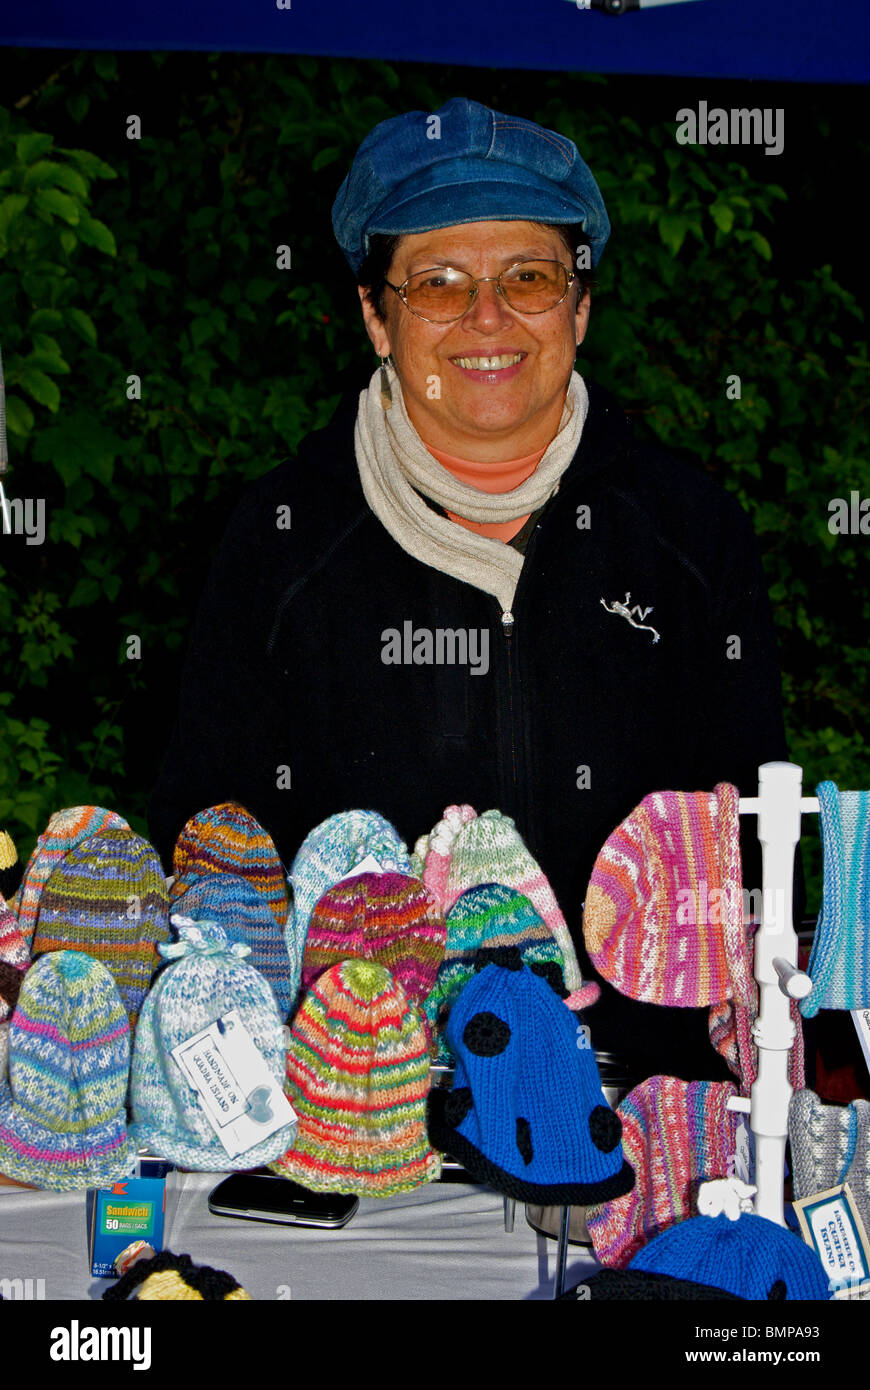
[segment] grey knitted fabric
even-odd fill
[[[847,1106],[824,1104],[813,1090],[805,1089],[793,1095],[789,1109],[789,1137],[791,1146],[794,1196],[800,1199],[846,1182],[850,1184],[865,1229],[870,1236],[870,1102],[858,1099]]]

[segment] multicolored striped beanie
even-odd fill
[[[17,889],[21,873],[16,847],[10,835],[4,830],[0,830],[0,898],[8,901]]]
[[[128,829],[107,829],[75,845],[55,866],[40,896],[32,949],[34,958],[48,951],[81,950],[102,961],[113,975],[131,1023],[134,1027],[153,973],[160,963],[156,947],[169,939],[168,897],[160,861],[152,845]]]
[[[188,888],[174,904],[175,910],[196,922],[204,920],[217,922],[224,930],[230,943],[241,940],[251,948],[249,963],[263,975],[273,990],[281,1017],[285,1020],[294,1008],[299,990],[299,974],[293,970],[288,956],[284,935],[267,901],[248,879],[229,874],[208,873],[204,876],[190,880]]]
[[[444,952],[447,928],[432,896],[419,879],[394,873],[363,873],[344,879],[327,889],[314,908],[309,924],[302,965],[302,987],[304,991],[329,967],[347,958],[370,959],[386,967],[410,1001],[420,1007],[433,985]]]
[[[330,816],[310,832],[295,855],[290,874],[293,899],[286,925],[287,954],[301,966],[311,913],[325,891],[349,875],[364,861],[371,861],[365,867],[413,876],[407,848],[390,822],[375,811],[353,809]]]
[[[274,995],[264,977],[246,961],[251,949],[241,941],[231,944],[225,931],[215,923],[189,923],[179,915],[172,917],[180,939],[159,949],[168,963],[160,972],[145,1000],[136,1033],[131,1073],[132,1138],[179,1167],[201,1171],[244,1170],[264,1165],[285,1151],[294,1136],[294,1123],[285,1126],[233,1159],[228,1155],[207,1118],[199,1098],[171,1051],[234,1009],[278,1084],[284,1081],[284,1034]]]
[[[285,927],[289,907],[287,877],[273,840],[252,815],[240,804],[230,801],[200,811],[187,821],[179,835],[173,854],[173,870],[176,878],[169,891],[173,899],[180,897],[194,879],[211,873],[233,875],[247,880],[266,899],[279,925]]]
[[[635,1175],[622,1154],[620,1118],[606,1104],[594,1055],[576,1019],[545,980],[534,973],[516,957],[514,968],[488,963],[465,986],[449,1014],[446,1034],[456,1062],[453,1089],[431,1091],[428,1109],[429,1136],[435,1147],[459,1160],[468,1171],[494,1189],[521,1201],[551,1205],[580,1205],[621,1195],[632,1187]]]
[[[425,1001],[424,1011],[431,1030],[438,1038],[437,1061],[448,1065],[452,1060],[446,1033],[446,1024],[449,1013],[459,994],[475,973],[479,950],[516,949],[523,963],[549,980],[559,994],[565,995],[562,954],[553,936],[527,897],[502,884],[481,884],[463,893],[448,911],[446,922],[446,945],[443,961],[439,966],[433,989]]]
[[[572,1290],[574,1297],[614,1300],[694,1301],[709,1300],[772,1301],[827,1301],[830,1297],[829,1282],[817,1254],[796,1233],[768,1219],[744,1211],[735,1221],[724,1213],[714,1216],[700,1215],[673,1225],[642,1249],[625,1270],[603,1270]]]
[[[31,944],[35,928],[41,893],[55,867],[72,848],[104,830],[111,829],[130,829],[128,823],[117,813],[99,806],[77,806],[60,810],[52,815],[44,833],[40,836],[27,864],[17,896],[17,913],[21,930],[27,941]]]
[[[18,927],[17,919],[2,897],[0,897],[0,1083],[6,1077],[8,1066],[8,1043],[9,1019],[16,1005],[24,975],[30,964],[30,957],[26,942]]]
[[[870,1007],[870,791],[839,791],[834,781],[824,781],[817,786],[823,865],[822,904],[816,926],[807,972],[814,983],[811,991],[799,1006],[804,1018],[814,1017],[820,1009],[854,1010]]]
[[[19,1182],[59,1191],[102,1186],[126,1177],[134,1155],[128,1140],[125,1103],[130,1067],[130,1031],[127,1016],[113,978],[100,962],[79,951],[58,951],[41,957],[26,971],[9,1028],[9,1083],[0,1079],[0,1172]]]
[[[441,1161],[427,1142],[424,1107],[429,1089],[429,1055],[421,1016],[385,967],[371,961],[347,960],[331,967],[312,984],[296,1016],[287,1050],[285,1091],[299,1119],[295,1141],[283,1157],[269,1165],[274,1171],[315,1191],[335,1191],[385,1197],[409,1191],[440,1176]]]
[[[468,804],[449,805],[444,811],[442,817],[429,834],[419,837],[415,843],[411,858],[412,871],[425,883],[445,914],[451,905],[448,899],[448,880],[450,864],[457,836],[463,825],[477,817],[477,811]]]
[[[730,1176],[730,1161],[735,1153],[739,1115],[727,1109],[728,1100],[738,1092],[731,1083],[687,1082],[668,1076],[653,1076],[638,1084],[616,1108],[622,1124],[624,1154],[636,1173],[635,1188],[628,1194],[587,1209],[586,1221],[598,1261],[604,1266],[623,1268],[645,1244],[664,1230],[694,1214],[697,1187],[700,1182]]]
[[[870,1102],[862,1099],[845,1106],[823,1104],[812,1089],[804,1089],[793,1095],[789,1104],[788,1125],[794,1195],[799,1200],[848,1182],[850,1186],[866,1232],[870,1236]]]
[[[496,810],[488,810],[461,826],[455,838],[448,873],[446,904],[449,909],[463,892],[480,884],[496,882],[512,888],[527,897],[554,937],[561,952],[566,986],[571,993],[569,1008],[581,1009],[597,1001],[600,994],[599,985],[592,983],[584,984],[574,946],[565,920],[549,882],[520,837],[513,819]]]

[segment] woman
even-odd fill
[[[211,803],[237,798],[270,830],[286,863],[317,821],[350,805],[376,808],[411,842],[456,801],[509,813],[548,875],[571,928],[586,978],[596,978],[582,947],[581,904],[596,853],[617,823],[652,789],[709,790],[722,779],[754,794],[759,762],[785,756],[775,644],[759,557],[749,522],[733,499],[698,471],[635,439],[617,401],[573,370],[590,317],[589,282],[610,231],[598,185],[570,139],[470,101],[452,99],[437,113],[411,112],[378,125],[364,140],[333,207],[334,232],[357,278],[365,328],[382,362],[365,391],[345,395],[329,427],[306,438],[297,455],[248,487],[223,541],[203,596],[187,663],[173,743],[153,801],[151,832],[168,866],[173,841],[186,816]],[[588,1018],[596,1050],[612,1053],[633,1080],[656,1072],[713,1079],[729,1075],[708,1042],[706,1010],[671,1010],[632,1003],[606,985]]]

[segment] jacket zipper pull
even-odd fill
[[[513,613],[507,610],[502,613],[501,620],[505,637],[509,639],[512,634],[515,622]]]

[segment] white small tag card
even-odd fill
[[[855,1009],[851,1013],[868,1070],[870,1072],[870,1009]]]
[[[344,876],[346,878],[357,876],[368,873],[383,873],[384,870],[382,866],[372,854],[368,854],[355,866],[347,872]]]
[[[831,1289],[835,1298],[853,1298],[870,1290],[870,1245],[849,1184],[844,1184],[793,1202],[804,1240],[816,1251],[831,1282]]]
[[[172,1056],[200,1097],[203,1111],[228,1155],[235,1158],[282,1128],[295,1122],[297,1118],[282,1089],[273,1076],[236,1010],[230,1010],[218,1020],[172,1049]]]
[[[734,1160],[734,1176],[744,1183],[752,1184],[754,1176],[754,1137],[750,1128],[746,1115],[741,1115],[736,1131],[736,1140]]]

